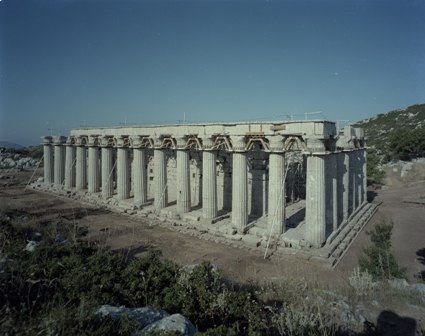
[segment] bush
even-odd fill
[[[394,224],[392,222],[388,224],[384,221],[375,225],[374,229],[370,231],[366,231],[366,234],[371,237],[372,245],[363,249],[359,258],[359,267],[362,272],[367,272],[375,279],[405,278],[406,274],[406,268],[401,267],[390,249],[391,247],[391,237]]]

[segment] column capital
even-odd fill
[[[97,134],[93,134],[88,136],[88,144],[86,145],[91,146],[98,146],[100,141],[99,140],[99,135]]]
[[[326,150],[326,141],[329,139],[324,139],[323,137],[319,138],[315,136],[310,136],[312,137],[305,137],[306,142],[307,146],[307,150],[311,152],[325,152]]]
[[[234,136],[231,136],[233,151],[238,152],[243,152],[245,151],[246,143],[246,139],[247,139],[245,135],[240,136],[238,135]]]
[[[187,136],[177,136],[179,137],[175,137],[176,143],[176,149],[180,150],[184,150],[186,146],[187,142]]]
[[[99,142],[101,147],[110,147],[110,145],[109,140],[114,137],[111,135],[104,135],[99,137]]]
[[[284,136],[277,134],[279,135],[268,136],[267,138],[269,141],[270,148],[270,152],[284,152],[284,142],[286,139],[286,137],[282,137]]]
[[[116,141],[117,147],[121,148],[126,147],[128,147],[129,143],[128,142],[128,136],[121,135],[116,137]]]
[[[67,138],[64,136],[53,136],[53,144],[56,145],[63,145],[66,141]]]
[[[140,148],[142,141],[142,136],[138,135],[134,135],[130,136],[130,137],[132,144],[132,148]]]
[[[52,141],[53,137],[51,136],[41,136],[41,137],[43,140],[43,144],[45,145],[52,144]]]
[[[76,145],[79,146],[86,146],[87,138],[87,136],[81,136],[81,135],[76,137]]]
[[[201,138],[202,140],[202,146],[203,150],[212,150],[213,145],[216,137],[212,135],[206,135]]]

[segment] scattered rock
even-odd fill
[[[57,234],[55,238],[55,243],[58,243],[62,245],[68,245],[72,243],[68,240],[64,238],[59,234]]]
[[[197,331],[193,324],[186,318],[180,314],[173,314],[149,325],[141,330],[137,335],[143,335],[150,332],[179,332],[183,335],[188,336],[193,336]]]
[[[130,308],[120,307],[109,305],[102,305],[97,309],[95,313],[104,316],[108,316],[115,320],[120,320],[125,313],[129,319],[138,321],[142,326],[146,327],[157,321],[169,316],[169,313],[164,310],[154,308],[150,306],[139,308]]]
[[[341,320],[346,323],[353,322],[355,321],[355,317],[353,312],[351,310],[345,309],[342,313],[340,317]]]
[[[411,290],[417,292],[419,295],[422,302],[425,302],[425,284],[412,284],[410,287]]]
[[[41,233],[37,232],[29,232],[27,236],[29,240],[34,241],[39,241],[41,239],[42,235]]]
[[[40,242],[32,240],[30,241],[28,241],[28,243],[25,248],[26,251],[33,252],[35,248],[36,247],[41,244],[40,243]]]
[[[44,177],[39,177],[36,182],[44,182]]]
[[[410,287],[410,286],[406,280],[404,279],[399,279],[395,278],[397,279],[388,280],[388,284],[389,283],[391,287],[398,289],[406,289]]]
[[[402,178],[406,176],[408,171],[410,171],[412,169],[412,165],[414,165],[410,162],[406,163],[405,163],[402,168],[400,176],[402,177]]]

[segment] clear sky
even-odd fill
[[[187,122],[210,122],[277,119],[288,120],[287,115],[303,120],[305,112],[321,111],[328,120],[349,120],[353,122],[385,112],[425,101],[425,0],[332,0],[268,0],[186,0],[163,1],[37,0],[0,0],[0,140],[14,142],[27,146],[41,143],[41,135],[56,134],[69,135],[70,129],[82,126],[106,126],[179,123],[186,116]]]

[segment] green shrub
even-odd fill
[[[400,266],[391,250],[391,237],[394,224],[392,222],[388,224],[384,221],[375,225],[374,229],[370,231],[366,231],[366,233],[371,239],[372,245],[363,249],[359,258],[359,267],[362,272],[368,272],[375,279],[381,279],[404,278],[406,275],[406,268]]]

